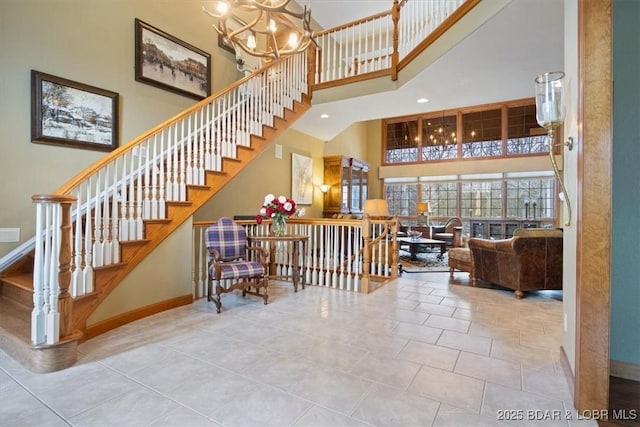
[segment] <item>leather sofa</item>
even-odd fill
[[[483,280],[515,290],[515,296],[519,299],[523,297],[525,291],[540,290],[562,290],[562,270],[563,244],[562,229],[515,229],[513,238],[500,240],[493,240],[478,238],[469,238],[468,245],[472,255],[474,280]]]

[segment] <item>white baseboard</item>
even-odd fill
[[[640,381],[640,365],[631,363],[613,360],[610,360],[610,375],[616,377],[623,378],[636,381]]]

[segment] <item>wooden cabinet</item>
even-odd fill
[[[470,236],[491,239],[500,239],[511,238],[516,228],[553,228],[553,222],[549,220],[515,219],[502,220],[500,219],[488,219],[474,218],[470,220]]]
[[[324,158],[324,184],[328,184],[331,186],[328,192],[324,196],[323,217],[329,217],[341,213],[358,214],[362,214],[364,206],[364,202],[367,198],[368,194],[368,164],[358,159],[341,156],[332,156]]]

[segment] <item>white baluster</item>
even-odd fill
[[[211,142],[213,121],[212,116],[213,103],[209,103],[206,107],[206,118],[205,149],[204,166],[205,170],[214,170],[212,159],[212,146]]]
[[[159,164],[159,178],[158,176],[159,185],[158,218],[164,219],[166,216],[165,183],[168,178],[168,168],[170,156],[170,148],[167,142],[167,177],[165,177],[164,141],[170,137],[165,134],[164,128],[161,133],[159,151],[160,154],[158,162]]]
[[[60,251],[61,232],[60,228],[61,224],[61,205],[56,205],[52,207],[52,217],[51,240],[50,239],[51,249],[50,256],[52,257],[49,264],[50,268],[49,279],[50,279],[49,294],[49,308],[46,323],[46,340],[47,344],[54,344],[59,341],[59,333],[60,319],[58,309],[58,299],[60,292],[58,278],[58,263],[57,259]]]
[[[138,165],[136,173],[132,172],[132,184],[134,181],[134,177],[137,172],[137,179],[135,203],[135,229],[134,238],[137,240],[142,240],[143,236],[143,226],[142,209],[143,203],[142,188],[144,184],[143,182],[142,167],[142,145],[139,145],[138,156]]]
[[[130,159],[129,164],[130,164],[128,180],[128,215],[129,219],[128,224],[128,232],[129,240],[136,240],[136,219],[135,212],[136,208],[135,185],[135,174],[136,170],[133,149],[130,152]]]
[[[94,200],[95,201],[94,208],[95,215],[94,216],[94,223],[93,256],[93,267],[100,267],[104,265],[103,258],[103,244],[102,227],[101,210],[100,189],[100,185],[102,174],[102,168],[97,173]]]
[[[205,105],[199,112],[200,116],[200,122],[199,131],[197,141],[198,149],[196,159],[197,157],[196,182],[199,185],[205,185],[205,155],[206,157],[205,148],[205,125],[206,127],[205,118],[205,112],[209,105]]]
[[[45,236],[43,221],[45,214],[45,208],[42,203],[36,203],[36,235],[35,240],[36,244],[33,275],[33,308],[31,314],[31,342],[35,345],[45,342],[45,313],[43,309],[44,305],[44,276]]]
[[[183,141],[186,146],[185,183],[188,185],[194,183],[193,174],[193,151],[192,147],[194,144],[193,131],[195,126],[192,128],[193,122],[193,115],[191,114],[184,118],[182,120]],[[184,123],[185,119],[187,122],[187,133],[185,138],[184,131]]]
[[[109,223],[110,219],[109,187],[109,165],[108,163],[105,169],[105,174],[103,194],[103,203],[102,226],[104,239],[103,246],[103,252],[102,257],[103,261],[103,265],[110,265],[112,261],[111,257],[112,251],[110,235],[110,225]]]
[[[181,122],[180,138],[176,138],[176,142],[179,146],[180,153],[179,158],[179,172],[178,201],[186,201],[186,179],[185,150],[185,131],[184,126],[185,124],[184,119]],[[177,131],[177,125],[176,127],[176,133]]]
[[[149,148],[149,138],[145,142],[145,160],[144,167],[143,198],[142,215],[143,219],[148,219],[152,217],[151,210],[151,189],[150,170],[154,159],[150,159],[151,154]],[[142,171],[139,171],[139,180],[142,180]],[[139,153],[142,154],[142,146],[140,146]]]
[[[129,233],[129,225],[130,219],[127,214],[127,200],[126,193],[127,195],[126,164],[126,153],[123,153],[122,158],[122,165],[121,184],[119,197],[120,209],[119,236],[119,241],[125,241],[130,240]]]
[[[73,263],[72,268],[71,287],[70,292],[73,297],[80,295],[82,287],[82,260],[83,256],[82,243],[82,216],[81,212],[82,204],[82,196],[81,191],[77,191],[76,214],[74,237]]]
[[[87,191],[85,221],[84,247],[85,253],[83,275],[82,283],[83,285],[81,292],[84,295],[93,291],[93,263],[92,240],[92,235],[91,231],[92,223],[92,212],[90,202],[92,200],[91,189],[92,187],[91,182],[91,178],[89,178],[86,185]]]
[[[114,159],[113,183],[111,195],[111,201],[112,205],[111,214],[111,239],[110,243],[111,247],[111,262],[115,264],[120,262],[119,228],[118,206],[119,198],[117,185],[118,173],[117,167],[118,159]]]
[[[149,217],[153,219],[158,219],[158,187],[158,176],[160,172],[158,165],[157,149],[158,141],[158,134],[156,133],[153,139],[153,148],[152,159],[150,164],[151,174],[151,189],[150,204],[149,208],[150,210]],[[162,178],[160,174],[160,181],[162,181]]]

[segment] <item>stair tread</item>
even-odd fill
[[[18,274],[2,278],[3,281],[13,284],[13,285],[21,287],[25,289],[32,290],[33,288],[33,273],[23,273],[22,274]]]
[[[4,297],[0,297],[0,331],[2,329],[11,334],[26,342],[30,342],[31,328],[31,309]]]

